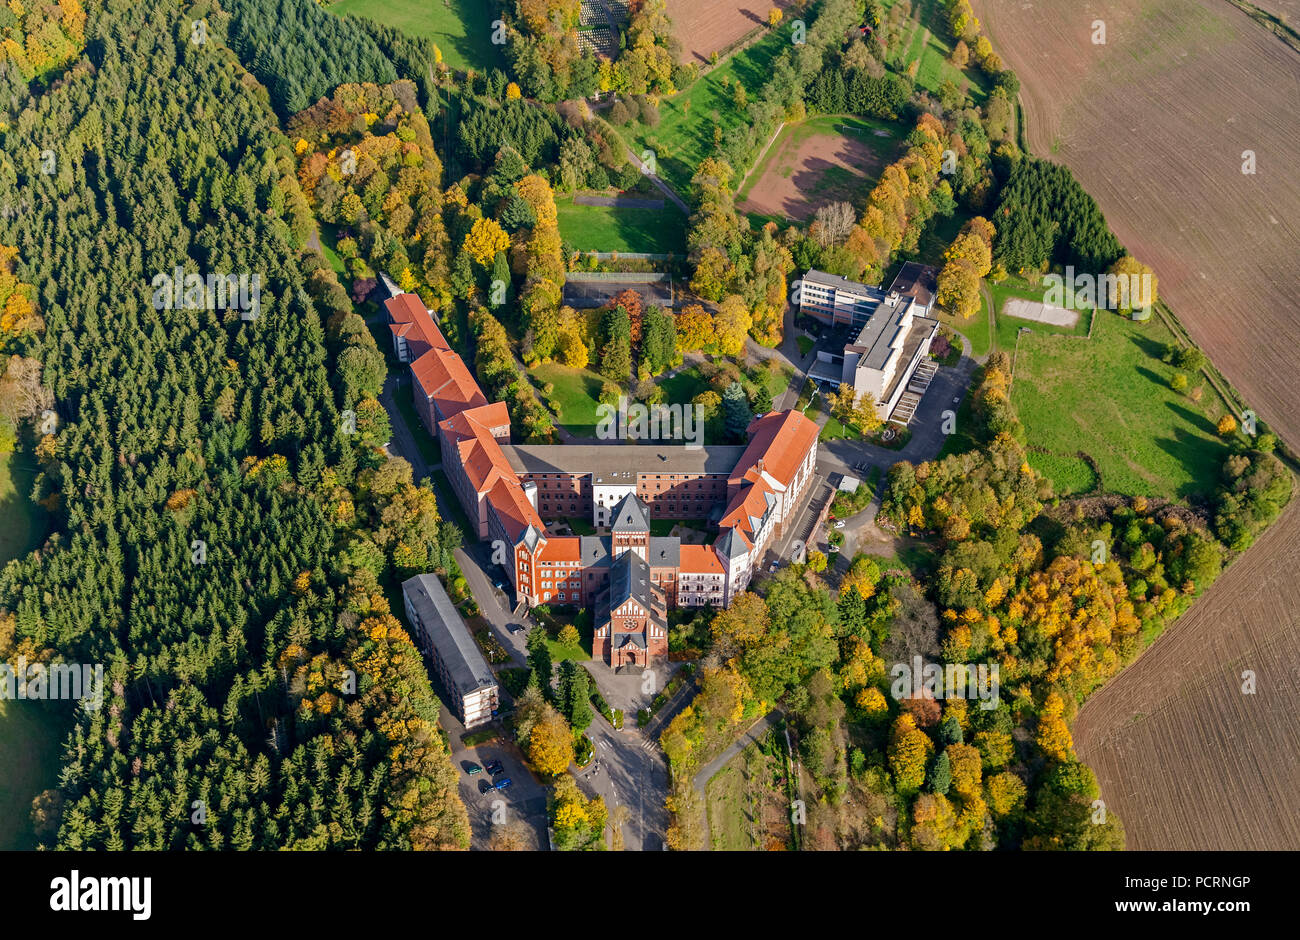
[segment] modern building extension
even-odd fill
[[[800,313],[833,326],[847,328],[850,334],[841,354],[821,353],[810,374],[813,378],[838,387],[851,386],[857,395],[870,394],[882,419],[908,423],[934,371],[925,360],[940,323],[930,315],[935,301],[935,269],[914,263],[905,264],[887,291],[815,270],[808,270],[800,281],[798,292]]]

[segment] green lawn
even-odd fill
[[[966,90],[977,105],[982,104],[988,93],[988,80],[971,59],[965,69],[959,69],[949,61],[955,42],[949,38],[943,3],[938,0],[914,0],[912,16],[918,24],[910,35],[904,53],[888,56],[890,63],[904,71],[908,63],[920,59],[915,78],[916,85],[936,94],[945,81],[950,81],[959,88],[966,86]],[[883,16],[895,1],[881,3]]]
[[[706,533],[709,531],[707,519],[702,519],[655,518],[650,520],[651,530],[651,535],[657,537],[670,537],[673,527],[680,526]]]
[[[689,403],[698,395],[708,390],[709,386],[695,367],[690,367],[679,371],[657,383],[665,392],[665,404],[684,404]]]
[[[441,51],[444,60],[453,70],[504,68],[503,46],[494,45],[491,41],[493,20],[497,17],[496,4],[488,0],[340,0],[325,8],[336,15],[363,16],[413,35],[430,38]]]
[[[769,78],[772,60],[790,44],[790,26],[785,25],[769,33],[753,45],[737,53],[720,66],[661,104],[661,121],[655,129],[633,122],[619,131],[638,153],[647,148],[655,153],[658,175],[684,196],[688,191],[690,181],[701,161],[713,152],[713,129],[715,116],[724,136],[748,120],[743,110],[736,106],[734,83],[739,81],[752,101]],[[739,175],[747,168],[733,167]]]
[[[1226,407],[1208,386],[1201,404],[1168,387],[1174,370],[1160,361],[1161,348],[1174,338],[1158,319],[1140,324],[1103,311],[1098,317],[1091,340],[1049,334],[1036,330],[1021,337],[1011,400],[1026,428],[1029,442],[1061,457],[1081,451],[1096,459],[1105,492],[1178,498],[1207,493],[1218,479],[1229,450],[1214,429]],[[1048,472],[1061,475],[1060,486],[1067,491],[1080,483],[1077,466],[1051,468]]]
[[[952,315],[936,306],[935,314],[942,324],[964,335],[971,343],[973,357],[981,357],[987,355],[990,350],[991,334],[986,303],[981,293],[980,309],[968,319]]]
[[[801,357],[806,357],[816,344],[814,339],[806,335],[801,334],[795,338],[799,351]]]
[[[572,195],[556,200],[560,230],[563,240],[579,251],[654,253],[684,255],[686,251],[687,218],[673,203],[666,201],[664,209],[627,208],[576,204]],[[656,198],[657,193],[645,198]]]
[[[569,368],[555,361],[538,365],[529,370],[529,374],[539,388],[548,382],[554,386],[553,398],[559,403],[558,423],[577,436],[592,437],[596,435],[598,397],[604,380],[600,375],[585,369],[580,370]]]
[[[1077,457],[1068,455],[1064,456],[1029,453],[1028,458],[1029,464],[1036,472],[1052,480],[1056,496],[1069,497],[1086,494],[1092,490],[1096,482],[1096,476],[1087,462]]]
[[[32,799],[42,790],[56,785],[60,743],[68,727],[67,705],[38,701],[0,702],[0,850],[21,850],[35,847],[29,820]],[[22,455],[14,454],[0,459],[0,565],[26,554],[43,542],[50,526],[46,513],[28,498],[37,471],[21,466]]]

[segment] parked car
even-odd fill
[[[485,779],[479,781],[479,793],[488,793],[493,791],[494,787],[491,781]]]
[[[494,777],[504,772],[504,768],[502,764],[499,760],[494,760],[486,763],[486,771]]]
[[[846,524],[844,520],[835,520],[834,524],[834,528],[839,529],[843,529]]]
[[[507,777],[495,782],[494,787],[496,790],[503,791],[510,787],[512,782],[510,778]]]
[[[511,635],[523,631],[524,627],[520,624],[516,623],[511,623],[506,626],[508,631]]]
[[[483,768],[476,763],[471,762],[466,765],[466,772],[470,777],[482,773]]]
[[[829,547],[829,553],[837,553],[841,550],[839,544],[830,544]]]

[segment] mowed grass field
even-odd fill
[[[1229,451],[1216,432],[1216,423],[1226,408],[1208,385],[1200,404],[1168,386],[1175,370],[1159,360],[1164,344],[1172,341],[1172,335],[1157,319],[1139,324],[1110,313],[1100,313],[1091,340],[1034,331],[1022,336],[1015,356],[1012,401],[1026,429],[1029,443],[1060,457],[1086,452],[1098,463],[1106,493],[1184,498],[1213,491]],[[1053,465],[1042,466],[1064,492],[1076,488],[1083,482],[1076,468]],[[1191,376],[1191,388],[1203,383],[1202,377]]]
[[[598,398],[604,379],[596,373],[587,369],[573,369],[556,362],[539,364],[528,371],[535,385],[540,387],[548,383],[554,386],[553,398],[559,405],[558,423],[578,437],[594,437],[596,433]]]
[[[491,42],[492,22],[496,17],[497,3],[493,0],[339,0],[325,8],[336,15],[363,16],[385,25],[397,28],[414,36],[427,37],[437,45],[446,63],[454,70],[462,71],[472,68],[480,70],[505,66],[502,47]]]
[[[574,196],[566,196],[556,200],[560,231],[563,240],[579,251],[654,253],[682,255],[686,253],[687,218],[674,204],[666,200],[664,208],[656,209],[581,205],[574,202]]]
[[[0,850],[23,850],[35,847],[29,817],[32,799],[42,790],[56,785],[58,757],[62,737],[67,729],[66,706],[34,701],[0,701]],[[45,513],[28,498],[36,471],[19,467],[17,455],[0,458],[0,565],[39,547],[48,532],[49,520]]]
[[[768,79],[772,60],[790,44],[790,28],[787,23],[759,40],[660,105],[661,122],[654,129],[635,123],[619,130],[638,155],[647,148],[655,153],[658,175],[683,196],[688,193],[690,181],[701,161],[713,151],[713,130],[715,118],[724,135],[748,121],[744,111],[736,106],[734,88],[739,81],[752,101]],[[737,174],[743,174],[747,167],[733,167]]]

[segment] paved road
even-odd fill
[[[663,849],[668,822],[665,800],[668,790],[668,768],[666,758],[655,743],[634,729],[635,717],[630,715],[623,731],[615,730],[598,714],[587,731],[595,749],[591,766],[574,772],[581,788],[589,795],[600,795],[604,799],[612,824],[620,818],[624,850],[633,851],[659,851]]]

